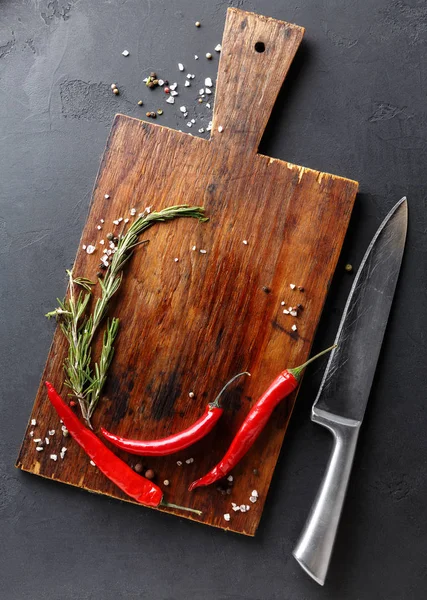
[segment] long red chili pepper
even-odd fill
[[[228,474],[249,450],[265,426],[273,411],[280,401],[297,388],[303,369],[310,363],[333,348],[332,346],[309,360],[301,366],[283,371],[272,383],[251,409],[221,461],[204,476],[191,484],[189,488],[190,491],[198,487],[210,485]]]
[[[213,428],[223,413],[223,409],[220,404],[220,398],[227,387],[239,377],[245,374],[250,375],[246,371],[233,377],[222,389],[214,401],[208,404],[204,413],[200,418],[189,427],[175,434],[156,440],[138,440],[121,437],[106,430],[105,428],[101,428],[102,434],[112,443],[117,447],[130,453],[138,455],[153,456],[163,456],[175,453],[184,449],[192,445],[207,435]]]
[[[191,511],[200,515],[201,511],[164,502],[162,490],[151,481],[139,475],[111,451],[103,443],[92,431],[85,427],[76,415],[56,391],[52,384],[46,382],[47,391],[49,399],[71,436],[82,448],[103,474],[129,496],[139,503],[152,507],[162,505]]]

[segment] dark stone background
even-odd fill
[[[0,1],[0,260],[1,369],[0,456],[0,597],[5,600],[40,598],[47,600],[129,599],[302,600],[322,598],[345,600],[426,598],[427,439],[426,428],[426,276],[427,2],[414,0],[193,1],[5,0]],[[191,89],[182,88],[180,97],[198,114],[207,110],[194,105],[194,95],[206,75],[216,76],[218,56],[210,63],[203,58],[221,39],[227,5],[237,6],[306,26],[306,36],[282,92],[262,144],[263,153],[359,180],[360,191],[345,246],[316,340],[317,350],[332,341],[352,279],[342,268],[347,260],[357,266],[373,233],[389,209],[404,194],[408,195],[410,218],[407,246],[399,285],[361,437],[327,584],[323,590],[306,576],[291,555],[324,469],[331,443],[328,433],[308,420],[323,366],[310,368],[297,403],[257,537],[249,539],[96,496],[15,471],[14,464],[54,329],[42,316],[65,291],[64,269],[71,265],[89,204],[92,188],[112,118],[116,110],[136,117],[159,105],[160,91],[152,95],[141,80],[152,68],[171,81],[180,80],[176,62],[181,61],[198,76]],[[184,127],[177,104],[166,107],[161,122],[174,128]],[[114,80],[120,87],[122,94],[116,99],[108,88]],[[147,103],[143,110],[135,104],[140,97]],[[120,54],[125,47],[132,53],[127,59]],[[200,31],[194,27],[195,19],[203,22]]]

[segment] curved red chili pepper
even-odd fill
[[[139,475],[104,445],[101,441],[92,431],[85,427],[76,415],[63,400],[50,383],[46,382],[47,391],[49,399],[70,434],[96,465],[102,473],[130,497],[142,504],[152,507],[158,507],[162,501],[163,495],[162,490],[149,480]]]
[[[234,376],[222,389],[214,401],[207,406],[203,415],[194,423],[189,427],[175,434],[156,440],[138,440],[121,437],[108,431],[104,428],[101,429],[102,434],[112,443],[117,447],[130,453],[138,455],[155,456],[163,456],[175,453],[184,449],[192,445],[207,435],[213,428],[223,413],[223,409],[220,405],[219,401],[221,396],[227,387],[237,378],[244,374],[250,374],[245,372]]]
[[[230,471],[243,457],[251,447],[265,426],[273,411],[280,401],[294,391],[298,385],[302,370],[311,362],[326,352],[330,351],[334,346],[323,351],[299,367],[283,371],[272,383],[251,409],[234,438],[228,450],[220,462],[203,477],[193,482],[189,487],[189,491],[201,486],[207,486],[226,476]]]

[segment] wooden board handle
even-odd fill
[[[211,138],[217,142],[226,143],[230,142],[230,148],[236,148],[237,152],[253,153],[257,152],[258,146],[280,89],[303,36],[304,28],[281,21],[233,8],[228,8],[222,44],[222,48],[219,66]]]

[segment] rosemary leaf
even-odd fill
[[[56,318],[68,343],[68,354],[64,362],[65,385],[70,388],[72,395],[78,400],[82,415],[90,428],[90,420],[101,396],[102,390],[106,381],[108,369],[114,356],[114,343],[118,333],[119,320],[114,318],[107,322],[103,337],[103,342],[99,362],[95,362],[92,369],[91,362],[92,358],[91,351],[93,341],[103,320],[107,314],[109,303],[120,287],[123,276],[123,268],[133,254],[135,248],[149,240],[139,241],[139,236],[154,224],[166,222],[178,218],[194,218],[202,222],[207,221],[203,207],[194,207],[186,205],[179,205],[150,213],[146,211],[140,216],[121,234],[109,267],[103,279],[98,279],[102,294],[97,300],[91,314],[87,314],[88,304],[92,296],[92,288],[96,283],[85,277],[74,277],[72,271],[66,270],[69,280],[68,297],[62,301],[58,299],[58,308],[45,314],[47,318]],[[83,288],[77,294],[76,286]]]

